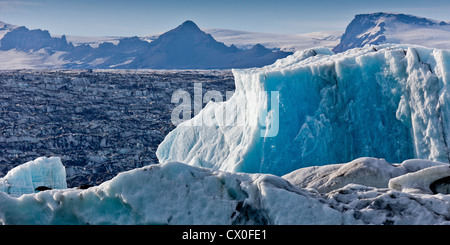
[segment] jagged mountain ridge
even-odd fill
[[[161,35],[154,41],[148,42],[137,37],[122,38],[117,45],[106,42],[94,48],[86,44],[75,46],[67,41],[66,37],[51,37],[49,31],[35,30],[30,30],[25,27],[21,27],[8,31],[0,41],[0,51],[14,50],[28,52],[44,49],[51,53],[58,51],[66,51],[60,56],[65,62],[62,68],[119,68],[134,69],[138,68],[163,69],[220,69],[256,67],[270,64],[293,53],[290,52],[273,51],[266,48],[261,45],[257,45],[253,48],[248,50],[242,50],[233,45],[229,46],[217,41],[210,35],[203,32],[193,21],[186,21],[180,26]]]
[[[215,34],[207,34],[191,21],[187,21],[174,29],[160,35],[155,35],[151,37],[128,37],[116,38],[113,43],[104,41],[92,46],[87,43],[76,42],[72,44],[70,39],[63,35],[59,37],[51,36],[49,32],[38,29],[32,30],[22,27],[0,22],[0,52],[0,60],[16,60],[9,65],[2,65],[1,69],[9,69],[18,63],[20,68],[26,67],[43,68],[78,68],[82,69],[101,68],[121,68],[132,69],[141,68],[164,69],[206,69],[215,68],[220,69],[258,67],[273,63],[277,59],[286,57],[292,52],[282,52],[273,50],[295,51],[285,47],[284,38],[280,37],[280,41],[275,43],[280,47],[274,47],[274,37],[256,33],[240,33],[230,32]],[[413,44],[442,49],[450,49],[450,22],[436,20],[404,14],[378,12],[376,13],[356,15],[347,28],[339,43],[332,50],[336,53],[368,44],[376,45],[384,43],[407,44]],[[303,41],[299,41],[299,47],[306,47],[304,43],[312,42],[318,45],[327,44],[331,47],[337,43],[323,43],[322,36],[312,38],[306,34]],[[289,47],[293,47],[292,38],[287,36]],[[257,45],[258,40],[264,45]],[[237,46],[232,43],[233,39]]]
[[[176,28],[161,35],[149,45],[144,51],[143,55],[136,57],[127,67],[178,68],[208,68],[213,67],[218,68],[263,66],[268,61],[274,62],[278,59],[286,56],[292,53],[287,52],[274,52],[259,45],[255,45],[254,49],[246,50],[242,50],[233,45],[229,46],[215,40],[211,35],[204,32],[192,21],[187,21]],[[154,57],[150,60],[148,57]]]
[[[4,36],[1,40],[0,50],[9,50],[14,49],[22,51],[38,50],[44,48],[56,51],[67,51],[73,49],[73,45],[67,42],[65,35],[60,38],[51,37],[50,33],[47,31],[43,31],[39,29],[35,30],[30,30],[27,28],[22,26],[9,31]]]
[[[0,39],[2,39],[5,34],[10,31],[18,27],[18,26],[13,25],[0,21]]]

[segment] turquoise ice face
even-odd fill
[[[329,49],[321,48],[302,51],[262,68],[234,70],[236,90],[233,96],[225,102],[210,103],[192,119],[181,124],[168,135],[157,151],[159,162],[180,161],[193,165],[230,171],[261,172],[281,175],[302,167],[347,162],[359,157],[373,157],[384,158],[390,162],[400,162],[406,159],[417,158],[448,162],[448,148],[446,142],[450,142],[450,129],[447,122],[450,115],[448,104],[448,89],[449,51],[436,50],[414,46],[385,45],[351,50],[335,55]],[[208,126],[197,124],[207,115],[218,115],[228,110],[226,119],[239,118],[237,126],[228,126],[219,120]]]

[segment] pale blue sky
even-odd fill
[[[221,0],[129,0],[125,1],[107,0],[0,0],[0,21],[18,25],[24,25],[31,29],[39,28],[49,30],[53,34],[104,36],[139,36],[164,32],[177,26],[187,19],[192,20],[202,28],[219,28],[272,33],[302,33],[331,30],[345,30],[346,25],[352,20],[354,15],[359,13],[384,12],[406,13],[439,20],[450,21],[450,0],[379,0],[375,1],[335,0],[317,0],[313,1],[285,0]]]

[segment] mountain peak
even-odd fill
[[[17,27],[18,27],[18,26],[7,23],[0,21],[0,30],[13,29]]]
[[[186,21],[181,24],[181,25],[176,28],[177,29],[182,29],[191,30],[200,31],[200,29],[194,22],[190,20],[186,20]]]
[[[207,34],[198,27],[193,21],[187,20],[177,27],[171,30],[160,35],[157,39],[152,42],[152,46],[163,44],[170,44],[169,47],[174,45],[179,47],[184,46],[186,47],[190,45],[195,45],[201,42],[214,43],[216,42],[211,35]]]
[[[438,32],[441,40],[447,40],[450,35],[450,22],[443,21],[439,21],[431,19],[407,14],[398,13],[394,13],[376,12],[378,13],[360,14],[356,15],[349,25],[348,25],[344,34],[341,38],[341,42],[332,50],[335,52],[342,52],[349,49],[357,47],[362,47],[368,44],[375,45],[383,43],[404,43],[424,45],[426,43],[439,45],[439,41],[434,37]],[[424,38],[424,31],[433,35],[429,35]],[[415,32],[419,28],[423,29],[421,33]],[[410,37],[423,37],[416,39]],[[429,30],[428,32],[424,30]],[[433,30],[438,30],[437,32]]]

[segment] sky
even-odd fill
[[[412,14],[437,20],[450,21],[450,0],[379,0],[373,1],[357,0],[311,0],[307,1],[297,0],[175,0],[128,0],[124,1],[112,0],[0,0],[0,21],[35,29],[49,30],[51,34],[59,35],[104,36],[141,36],[162,33],[174,28],[186,20],[192,20],[201,28],[216,28],[247,31],[290,34],[337,30],[343,31],[357,13],[388,12]]]

